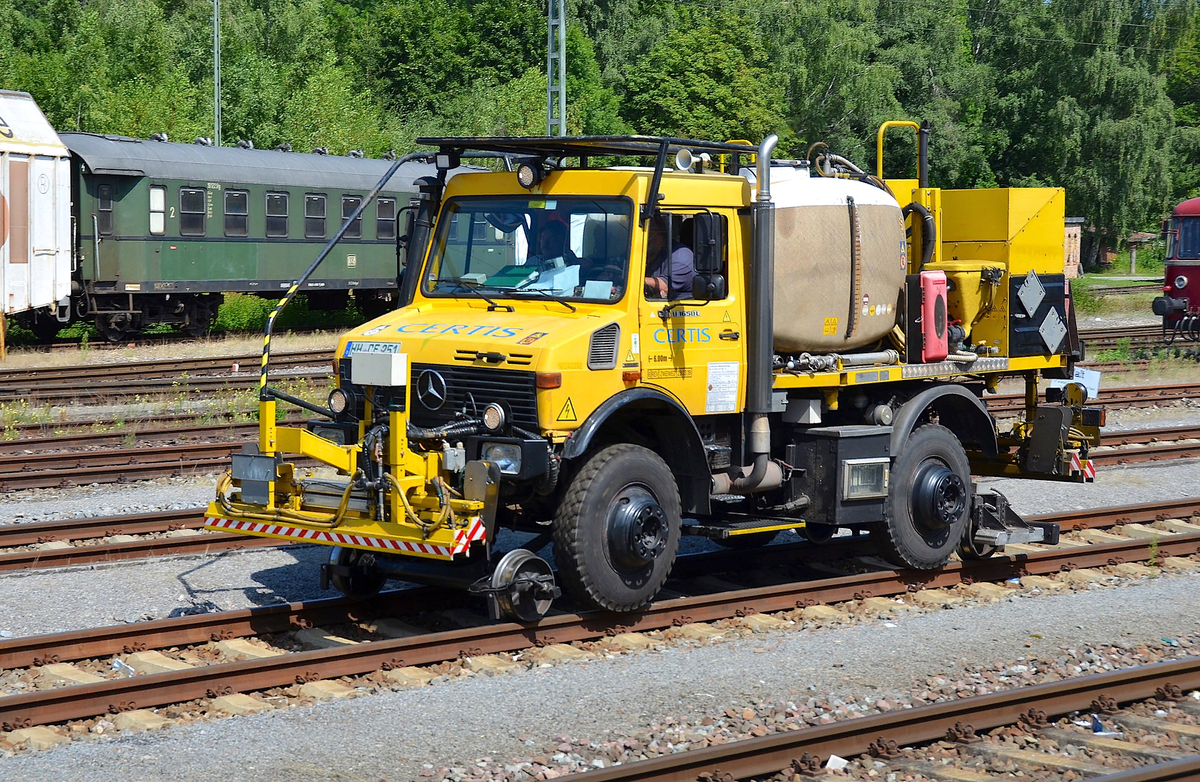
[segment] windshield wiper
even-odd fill
[[[577,311],[577,307],[562,298],[555,295],[551,289],[537,288],[521,288],[512,290],[512,295],[528,293],[535,293],[540,294],[549,299],[566,307],[573,312]]]
[[[456,285],[458,289],[463,289],[484,300],[489,304],[488,311],[492,311],[501,310],[511,312],[515,312],[515,308],[510,305],[498,303],[483,293],[479,289],[482,285],[461,279],[446,280]]]

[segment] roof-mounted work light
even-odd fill
[[[521,164],[517,169],[517,179],[519,184],[526,189],[531,189],[541,182],[545,175],[545,172],[539,162],[534,162],[528,161]]]

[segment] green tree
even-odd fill
[[[741,138],[757,140],[782,127],[782,90],[752,29],[735,17],[722,24],[699,11],[685,7],[679,10],[677,24],[635,62],[626,79],[625,118],[640,133],[724,140]]]

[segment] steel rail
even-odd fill
[[[1156,782],[1193,781],[1200,778],[1200,754],[1187,758],[1145,766],[1129,770],[1089,778],[1087,782]]]
[[[1158,443],[1148,448],[1137,448],[1125,447],[1105,452],[1093,452],[1088,457],[1099,466],[1147,463],[1195,458],[1200,455],[1200,443]]]
[[[177,394],[210,393],[222,390],[238,390],[255,386],[259,378],[240,374],[235,376],[203,376],[173,379],[134,379],[73,384],[69,383],[42,383],[26,385],[6,384],[0,390],[0,402],[11,402],[23,400],[45,404],[84,404],[133,397],[151,398]],[[310,379],[324,381],[331,377],[328,370],[309,373],[284,372],[272,373],[271,378],[277,381]]]
[[[59,540],[86,540],[124,534],[131,535],[146,534],[201,527],[204,521],[204,509],[197,508],[188,510],[170,510],[120,516],[97,517],[9,524],[0,525],[0,548],[9,548]]]
[[[130,440],[141,443],[178,439],[189,440],[247,438],[257,435],[259,424],[255,421],[198,424],[194,423],[182,423],[164,426],[145,427],[128,424],[120,430],[111,428],[106,431],[97,431],[95,427],[114,426],[113,421],[74,422],[68,426],[83,428],[92,427],[88,430],[49,436],[31,436],[9,441],[0,441],[0,454],[22,454],[28,451],[48,451],[80,447],[127,444]],[[1200,426],[1154,428],[1102,433],[1102,446],[1109,447],[1138,444],[1155,444],[1188,439],[1200,439]],[[193,422],[203,414],[181,414],[161,418],[155,417],[151,423],[184,421]],[[42,432],[49,424],[21,425],[24,430]],[[227,418],[232,414],[221,414],[216,417]],[[291,422],[298,422],[302,418],[292,417]]]
[[[24,550],[0,554],[0,572],[36,569],[47,569],[130,560],[185,555],[202,555],[212,552],[289,545],[278,540],[231,533],[205,532],[201,535],[191,537],[147,538],[124,542],[78,546],[60,549]]]
[[[1147,444],[1180,440],[1185,439],[1200,439],[1200,426],[1191,426],[1150,428],[1140,429],[1102,432],[1101,439],[1101,446],[1116,446],[1136,444]]]
[[[821,758],[832,756],[850,757],[866,754],[875,741],[893,741],[899,746],[938,741],[959,724],[970,725],[978,732],[1019,723],[1021,716],[1034,708],[1051,718],[1091,708],[1092,701],[1102,694],[1121,704],[1154,698],[1158,689],[1169,683],[1188,690],[1200,686],[1200,656],[1181,660],[1154,664],[927,705],[693,750],[572,775],[577,782],[693,782],[706,773],[713,779],[739,779],[773,774],[788,768],[805,753]]]
[[[1089,403],[1100,406],[1127,407],[1144,407],[1184,399],[1200,397],[1200,391],[1195,384],[1184,383],[1180,384],[1164,384],[1101,389],[1100,398]],[[1004,393],[984,396],[982,400],[989,411],[994,414],[1014,414],[1024,412],[1024,393]]]
[[[91,383],[100,372],[108,379],[119,378],[123,379],[168,377],[193,372],[228,373],[232,364],[245,364],[248,369],[257,368],[259,354],[230,354],[223,357],[159,359],[129,362],[107,362],[57,367],[42,367],[0,370],[0,383],[6,384],[25,383],[30,384],[51,381],[78,380]],[[292,367],[315,365],[330,366],[332,349],[329,354],[317,357],[310,351],[289,351],[278,354],[279,364]]]
[[[613,633],[658,630],[684,623],[712,621],[759,612],[782,611],[817,603],[902,594],[922,588],[950,587],[969,579],[1005,580],[1010,577],[1171,556],[1187,556],[1200,552],[1200,533],[1107,544],[1002,557],[971,563],[951,563],[938,572],[890,571],[658,601],[634,616],[597,613],[550,615],[534,626],[504,623],[328,649],[301,652],[263,659],[217,664],[192,669],[0,697],[0,720],[6,730],[37,724],[61,722],[138,708],[146,708],[229,693],[259,690],[313,680],[366,674],[381,669],[437,663],[464,657],[515,651],[533,646],[591,640]]]
[[[0,548],[11,548],[58,540],[88,540],[123,534],[131,535],[160,533],[180,529],[200,529],[204,523],[203,508],[130,515],[0,525]],[[76,550],[62,549],[0,553],[0,571],[57,567],[158,556],[160,550],[172,555],[206,552],[212,539],[223,540],[226,533],[205,532],[205,537],[159,539],[81,547]],[[818,560],[830,561],[871,552],[870,543],[861,537],[842,537],[816,546],[810,543],[784,544],[740,551],[725,551],[682,557],[676,563],[672,578],[685,578],[690,573],[701,574],[728,567],[773,566],[794,563],[803,564]],[[1028,517],[1031,521],[1056,523],[1065,531],[1109,527],[1131,523],[1150,523],[1164,519],[1200,516],[1200,498],[1135,505],[1097,508]],[[246,547],[297,545],[278,540],[228,534],[230,540],[239,539],[246,541]]]

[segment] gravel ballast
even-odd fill
[[[1187,636],[1200,630],[1192,604],[1200,575],[1158,578],[1132,586],[1042,597],[1014,597],[998,603],[871,621],[846,628],[771,632],[738,641],[701,646],[684,646],[495,676],[473,676],[422,688],[242,718],[216,720],[158,732],[74,742],[66,748],[0,759],[0,767],[10,778],[71,780],[168,778],[182,780],[420,779],[443,768],[462,769],[449,775],[460,779],[484,757],[498,762],[497,769],[566,742],[573,742],[564,762],[574,753],[589,763],[607,740],[669,732],[667,723],[693,714],[692,724],[731,708],[739,714],[766,701],[802,702],[815,712],[845,718],[862,709],[949,686],[950,694],[975,694],[978,671],[1038,663],[1074,676],[1093,671],[1071,659],[1090,646],[1118,642],[1129,665],[1149,660],[1144,644],[1193,644]],[[1007,686],[1025,683],[1017,674]]]

